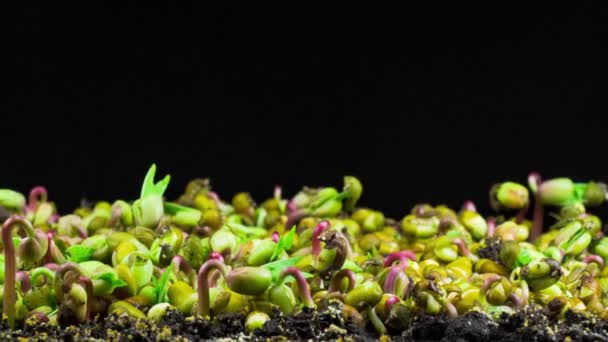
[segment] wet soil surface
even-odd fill
[[[0,326],[0,341],[26,341],[212,341],[300,341],[304,340],[323,341],[371,341],[380,339],[371,327],[361,327],[354,323],[343,320],[338,305],[333,305],[322,311],[305,309],[296,315],[284,316],[277,313],[263,328],[250,333],[245,330],[245,314],[223,314],[211,321],[201,319],[187,318],[178,311],[170,311],[162,322],[154,323],[143,320],[138,321],[125,316],[113,315],[77,326],[59,327],[33,321],[27,322],[22,330],[9,330],[5,320]],[[421,315],[415,318],[410,326],[404,331],[396,332],[383,339],[397,341],[608,341],[608,321],[576,313],[568,312],[564,321],[558,322],[540,310],[529,309],[510,316],[504,316],[497,321],[482,313],[473,312],[454,319],[438,316]]]

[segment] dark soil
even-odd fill
[[[488,238],[486,242],[486,247],[481,248],[477,250],[478,257],[489,259],[501,264],[500,255],[501,243],[500,239],[496,238]]]
[[[170,311],[162,322],[156,324],[143,320],[138,321],[125,316],[113,315],[77,326],[60,327],[38,322],[32,320],[26,323],[24,329],[11,331],[4,320],[0,326],[0,341],[23,340],[52,342],[50,341],[206,341],[210,340],[269,341],[298,341],[302,340],[331,341],[339,340],[350,341],[366,341],[379,339],[371,327],[361,327],[352,322],[344,321],[339,306],[334,304],[322,311],[306,309],[295,315],[284,316],[277,312],[261,329],[249,334],[244,327],[245,314],[222,314],[212,321],[200,319],[188,318],[178,311]],[[442,316],[419,315],[406,330],[393,334],[390,338],[394,341],[608,341],[608,321],[571,312],[567,313],[564,321],[559,323],[541,310],[528,309],[511,316],[504,316],[498,322],[479,312],[472,312],[452,320]]]

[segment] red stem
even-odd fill
[[[319,236],[328,229],[330,225],[328,221],[327,220],[323,220],[316,226],[313,232],[312,239],[312,252],[314,259],[318,258],[321,252],[322,247],[321,245],[321,241],[319,240]],[[286,225],[287,228],[290,225]]]
[[[198,308],[197,313],[199,316],[206,317],[210,315],[209,290],[209,283],[208,278],[210,270],[218,270],[225,279],[226,277],[226,267],[224,263],[218,260],[214,259],[210,259],[202,265],[198,273]]]
[[[487,237],[490,238],[494,236],[496,228],[496,222],[494,217],[488,217],[486,221],[487,223],[488,228],[487,231]]]
[[[40,202],[45,202],[47,201],[48,193],[45,187],[41,186],[37,186],[33,188],[32,188],[28,197],[28,203],[29,201],[27,208],[29,211],[34,211],[36,210],[38,206],[39,199],[40,197]]]
[[[392,265],[395,261],[400,261],[400,263],[404,271],[407,268],[408,264],[408,259],[413,260],[411,261],[416,261],[416,256],[414,252],[410,250],[402,250],[404,251],[395,252],[388,255],[385,259],[384,263],[384,267],[388,267]]]
[[[301,301],[307,306],[314,307],[314,303],[312,299],[309,286],[301,271],[297,267],[290,266],[281,272],[278,283],[281,284],[287,276],[291,275],[295,278],[298,289],[298,293]]]
[[[528,180],[530,184],[534,184],[536,188],[535,194],[535,198],[533,218],[532,226],[531,231],[529,237],[529,241],[532,242],[534,241],[541,235],[543,227],[544,211],[543,204],[541,198],[541,187],[542,179],[539,173],[533,172],[528,176]]]
[[[342,282],[345,278],[349,280],[346,292],[350,292],[354,287],[356,282],[355,275],[353,271],[348,269],[342,269],[334,274],[331,281],[328,289],[328,293],[337,292],[335,291],[340,291]]]
[[[21,216],[13,215],[4,222],[2,229],[2,239],[4,247],[5,262],[4,269],[4,277],[5,275],[4,286],[3,313],[7,315],[7,318],[10,328],[14,328],[15,322],[16,288],[15,290],[16,274],[16,261],[15,250],[12,239],[12,229],[17,226],[24,229],[30,238],[34,238],[35,234],[34,229],[29,222]]]

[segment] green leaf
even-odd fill
[[[93,254],[94,250],[93,248],[88,247],[81,245],[75,245],[70,247],[65,251],[68,255],[68,260],[78,263],[90,260]]]
[[[261,238],[265,237],[268,233],[265,228],[259,227],[251,227],[244,225],[236,223],[226,223],[226,225],[230,230],[234,234],[239,237],[246,238]]]
[[[342,265],[342,269],[348,269],[356,273],[362,272],[362,270],[357,264],[350,260],[346,260],[343,266]]]
[[[142,186],[140,198],[143,198],[147,196],[152,195],[162,196],[166,190],[170,181],[170,175],[166,175],[162,180],[155,184],[154,180],[156,169],[156,165],[152,164],[147,173],[144,179]]]
[[[167,294],[168,288],[168,284],[172,271],[173,267],[173,263],[171,263],[166,269],[163,273],[160,279],[156,284],[157,302],[158,303],[168,302]]]
[[[115,272],[106,272],[101,274],[93,276],[93,279],[97,279],[106,281],[106,282],[110,283],[112,290],[115,288],[120,287],[127,285],[126,281],[121,280]]]
[[[164,202],[164,211],[169,214],[173,216],[172,221],[180,225],[189,226],[195,226],[200,220],[202,216],[202,212],[196,209],[169,202]]]
[[[524,266],[530,263],[534,259],[529,250],[527,249],[522,249],[517,257],[516,261],[516,265],[519,266]]]
[[[276,282],[282,270],[288,267],[293,266],[299,262],[303,257],[304,256],[297,256],[299,257],[295,257],[276,261],[268,263],[263,265],[263,267],[266,267],[270,269],[272,276],[273,282]]]
[[[290,231],[286,234],[280,238],[274,252],[271,257],[269,261],[274,261],[280,254],[283,250],[288,250],[292,247],[293,241],[296,231],[296,226],[294,225]]]
[[[165,202],[164,204],[164,208],[165,212],[171,215],[174,215],[180,213],[180,212],[197,213],[201,214],[201,211],[197,209],[185,206],[172,202]]]

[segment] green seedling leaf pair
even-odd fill
[[[171,263],[166,269],[161,276],[160,279],[153,277],[152,280],[155,289],[156,297],[156,303],[164,303],[169,301],[168,296],[168,288],[170,277],[173,271],[173,263]]]
[[[293,244],[293,240],[296,233],[296,226],[293,226],[291,230],[286,234],[279,239],[277,246],[275,250],[270,259],[271,262],[276,260],[282,251],[286,251],[290,249],[291,248]],[[289,265],[287,266],[291,266],[293,265]]]

